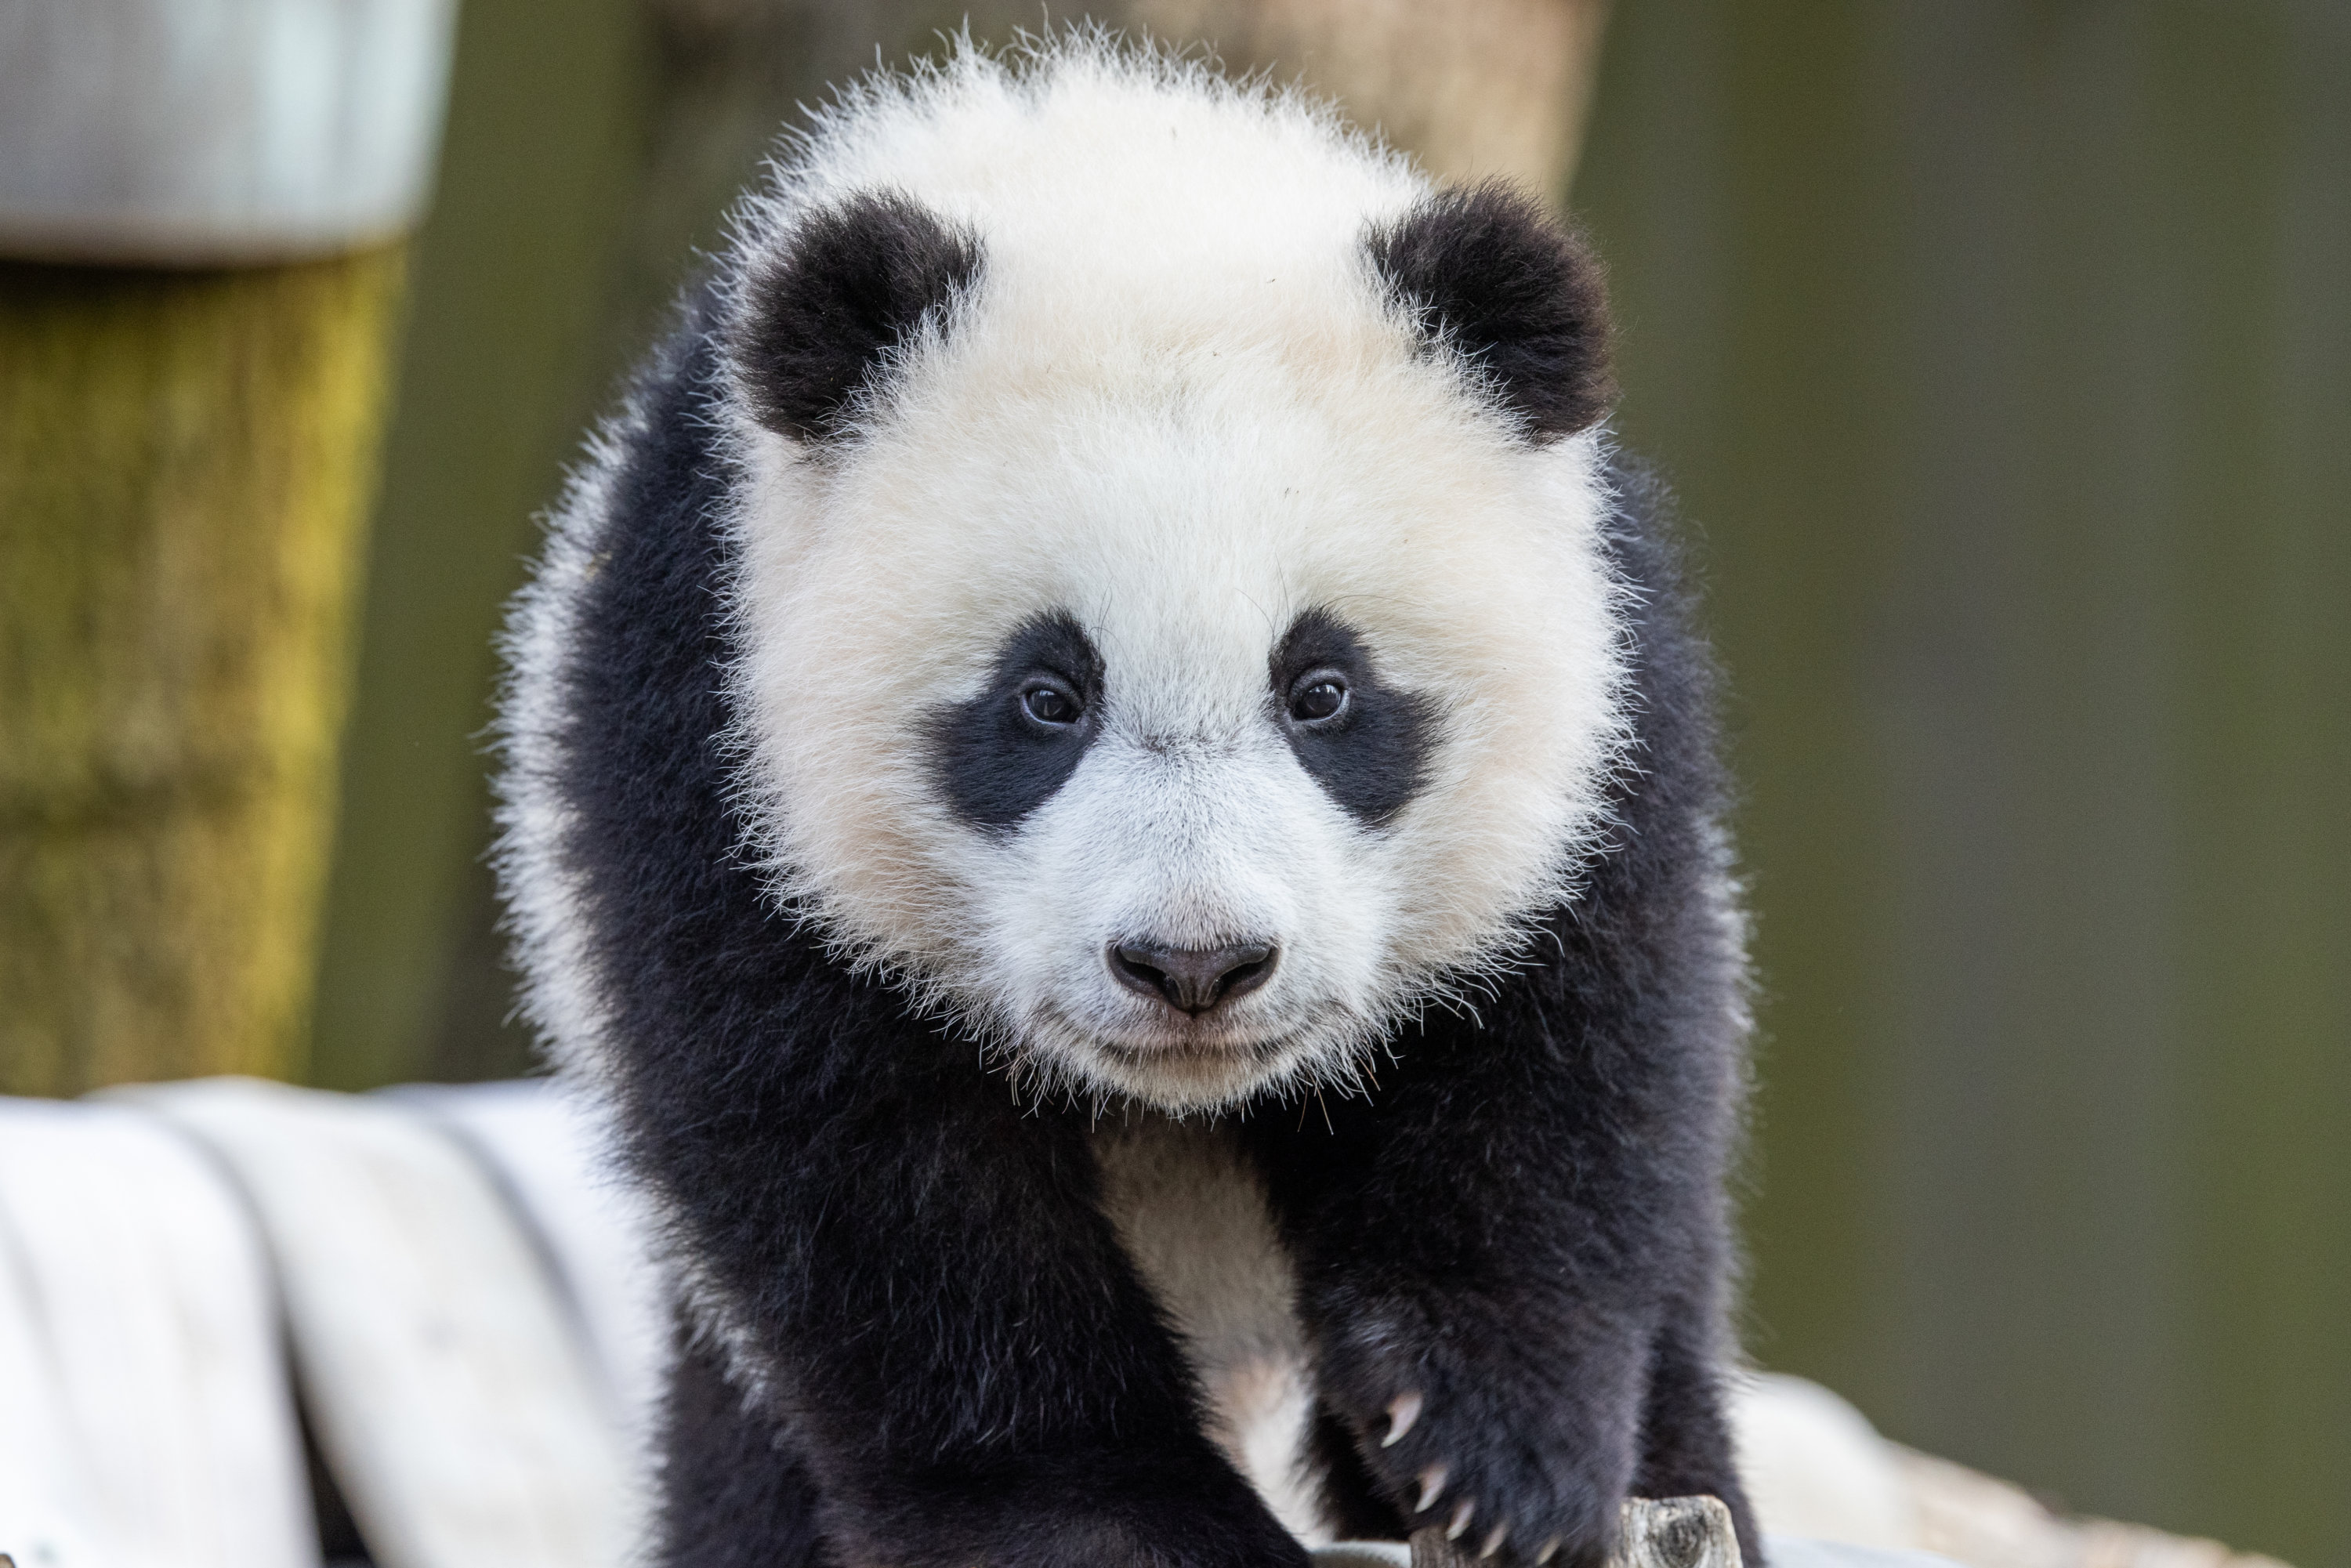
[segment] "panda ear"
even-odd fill
[[[983,263],[977,235],[949,225],[900,192],[864,192],[803,215],[781,250],[753,267],[745,278],[728,351],[760,422],[768,428],[803,442],[822,443],[845,434],[856,397],[886,365],[890,353],[977,281]]]
[[[1559,226],[1522,193],[1499,182],[1437,193],[1401,217],[1370,231],[1364,241],[1372,264],[1392,298],[1413,316],[1426,340],[1448,347],[1486,371],[1495,391],[1535,441],[1549,441],[1583,430],[1605,413],[1615,394],[1609,371],[1604,291],[1600,267],[1579,237]]]

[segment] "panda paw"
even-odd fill
[[[1447,1420],[1444,1401],[1423,1390],[1410,1388],[1394,1396],[1366,1430],[1368,1455],[1403,1502],[1412,1531],[1438,1526],[1464,1556],[1496,1568],[1595,1568],[1613,1550],[1625,1484],[1614,1477],[1630,1470],[1630,1457],[1565,1440],[1553,1414],[1511,1412],[1505,1402],[1467,1401]]]

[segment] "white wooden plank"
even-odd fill
[[[1411,1555],[1409,1547],[1401,1542],[1343,1542],[1314,1549],[1311,1554],[1316,1568],[1410,1568]]]
[[[80,1479],[57,1473],[45,1485],[84,1495],[67,1505],[116,1561],[184,1568],[317,1568],[318,1551],[266,1262],[248,1217],[222,1175],[186,1139],[140,1113],[118,1106],[0,1100],[0,1203],[20,1269],[14,1287],[25,1301],[61,1408],[65,1430],[49,1436],[75,1457],[57,1456],[50,1469],[78,1468]]]
[[[554,1080],[524,1080],[469,1085],[413,1085],[388,1092],[448,1128],[491,1167],[551,1256],[599,1359],[606,1385],[632,1453],[642,1453],[653,1437],[669,1351],[669,1317],[651,1252],[651,1223],[644,1203],[608,1163],[607,1144],[592,1111]]]
[[[1763,1531],[1891,1550],[1916,1545],[1917,1523],[1909,1490],[1891,1450],[1859,1411],[1825,1387],[1797,1377],[1765,1374],[1743,1379],[1731,1400],[1730,1416],[1742,1479]]]
[[[1921,1550],[1884,1548],[1783,1535],[1767,1535],[1765,1546],[1769,1568],[1962,1568],[1953,1559]],[[2002,1563],[2000,1568],[2027,1568],[2023,1563]]]
[[[89,1538],[92,1488],[47,1344],[47,1336],[20,1244],[0,1207],[0,1551],[22,1564],[54,1564],[56,1568],[118,1568]]]
[[[210,1080],[137,1090],[137,1099],[200,1136],[233,1168],[259,1216],[279,1269],[293,1344],[322,1447],[376,1561],[386,1568],[589,1568],[622,1562],[635,1543],[636,1521],[617,1430],[592,1385],[586,1356],[529,1244],[477,1166],[442,1134],[390,1099],[333,1095],[243,1080]]]

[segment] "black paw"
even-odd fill
[[[1400,1502],[1413,1531],[1437,1526],[1463,1556],[1500,1568],[1591,1568],[1605,1560],[1615,1542],[1618,1515],[1631,1471],[1629,1435],[1621,1444],[1579,1440],[1566,1410],[1514,1409],[1515,1400],[1466,1399],[1449,1412],[1443,1396],[1417,1387],[1395,1394],[1363,1432],[1367,1457]]]

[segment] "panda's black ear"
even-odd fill
[[[1535,440],[1551,440],[1584,429],[1606,413],[1614,394],[1609,367],[1604,290],[1600,267],[1579,237],[1557,225],[1523,193],[1499,182],[1437,193],[1394,222],[1374,227],[1364,240],[1373,265],[1393,298],[1414,315],[1429,341],[1448,346],[1485,370],[1497,393]]]
[[[843,434],[854,399],[896,347],[916,332],[927,313],[943,309],[980,275],[983,256],[977,236],[948,224],[900,192],[864,192],[803,215],[783,248],[747,275],[728,350],[763,425],[803,442],[821,443]]]

